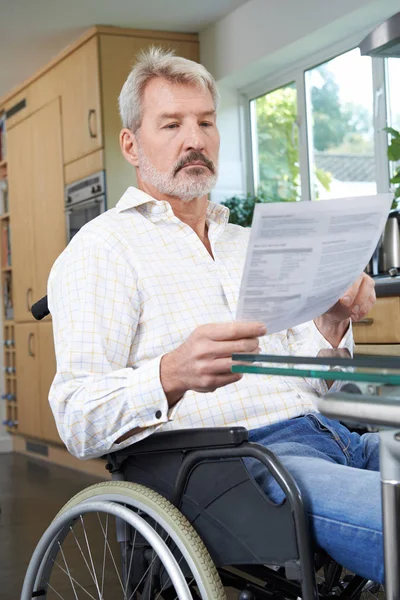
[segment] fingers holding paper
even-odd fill
[[[374,280],[366,274],[364,272],[349,289],[340,300],[341,305],[347,310],[352,321],[358,322],[367,315],[376,301],[375,286]]]
[[[362,273],[348,290],[344,294],[329,312],[331,318],[338,322],[349,318],[354,322],[358,322],[366,316],[376,301],[375,286],[374,280],[365,273]]]

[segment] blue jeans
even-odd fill
[[[338,562],[358,575],[382,583],[384,578],[382,526],[379,462],[379,435],[374,433],[358,434],[350,431],[344,426],[317,413],[307,415],[254,430],[249,433],[249,439],[269,448],[281,461],[292,475],[302,493],[309,516],[313,536],[319,546]],[[246,461],[249,470],[260,486],[275,503],[283,502],[284,493],[262,464],[251,460]]]

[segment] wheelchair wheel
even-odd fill
[[[21,600],[43,597],[47,600],[91,598],[97,600],[226,600],[224,589],[215,566],[202,541],[185,517],[167,500],[155,492],[143,486],[121,481],[114,481],[94,485],[80,492],[65,505],[43,536],[32,557],[25,579]]]

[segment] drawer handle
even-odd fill
[[[89,134],[91,138],[95,138],[97,137],[97,133],[92,130],[92,115],[93,117],[96,113],[97,112],[93,109],[89,109],[88,114],[88,126]]]
[[[26,304],[28,312],[31,312],[32,302],[32,288],[28,288],[26,294]]]
[[[31,357],[35,357],[35,353],[32,347],[32,342],[34,338],[34,333],[29,333],[28,340],[28,355]]]
[[[364,318],[362,319],[354,322],[353,325],[371,325],[374,323],[374,319],[372,318]]]

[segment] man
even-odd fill
[[[129,188],[115,208],[87,224],[74,238],[53,267],[49,281],[49,304],[53,319],[58,370],[49,396],[60,434],[71,453],[81,458],[99,456],[134,443],[160,429],[244,425],[250,430],[250,439],[270,447],[291,471],[304,495],[316,540],[331,556],[360,575],[382,582],[383,568],[377,435],[359,436],[316,413],[312,403],[316,392],[328,390],[323,381],[231,374],[231,353],[314,354],[331,347],[352,348],[351,321],[363,318],[375,300],[373,281],[363,273],[342,299],[327,313],[309,323],[269,336],[262,322],[234,322],[238,294],[249,231],[227,223],[228,209],[208,202],[207,195],[216,183],[219,145],[216,121],[217,92],[213,78],[202,66],[154,48],[141,56],[120,92],[120,109],[123,125],[120,137],[122,154],[136,170],[139,189]],[[282,493],[264,471],[252,467],[254,477],[272,498],[280,502]]]

